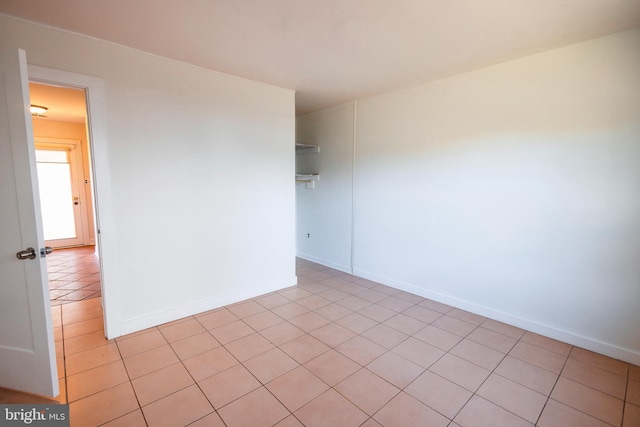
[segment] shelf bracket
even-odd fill
[[[317,145],[305,144],[297,143],[295,144],[296,154],[306,154],[319,153],[320,149],[321,148]]]
[[[296,183],[305,183],[305,188],[308,189],[315,189],[315,182],[320,180],[319,179],[319,174],[296,174]]]

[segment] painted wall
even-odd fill
[[[354,274],[380,282],[638,364],[640,356],[640,178],[640,28],[562,48],[358,102],[356,112],[354,226]],[[313,125],[332,127],[311,116],[303,116],[300,139],[311,139],[320,132]],[[305,252],[313,257],[324,248],[305,247]],[[337,127],[348,126],[343,117],[335,119]]]
[[[296,189],[296,239],[298,256],[344,271],[351,272],[352,196],[352,181],[354,104],[347,104],[300,117],[297,122],[297,142],[307,144],[315,144],[320,146],[320,153],[296,155],[296,173],[320,173],[320,179],[313,190],[306,189],[305,184],[297,184]]]
[[[104,80],[110,184],[114,225],[115,259],[108,263],[118,270],[109,275],[115,280],[105,285],[116,287],[119,323],[115,336],[295,284],[295,236],[294,143],[295,133],[294,92],[187,65],[94,39],[0,16],[0,47],[24,48],[28,63],[98,77]]]
[[[84,207],[83,211],[85,218],[83,223],[84,227],[85,245],[96,245],[93,205],[92,184],[89,153],[87,139],[86,124],[78,123],[63,122],[34,117],[32,120],[33,126],[34,138],[41,138],[70,139],[80,141],[80,147],[82,158],[82,169],[80,180],[89,182],[83,184],[84,190]]]

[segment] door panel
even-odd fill
[[[23,50],[0,50],[0,236],[0,349],[0,386],[47,396],[59,395],[51,313],[45,261],[39,254],[44,242],[37,191],[37,179],[29,103],[26,58]],[[34,247],[37,255],[34,259],[18,260],[16,252]]]

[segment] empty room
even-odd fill
[[[0,0],[1,103],[0,114],[0,241],[0,420],[20,426],[32,411],[75,426],[361,426],[505,427],[640,426],[640,3],[634,0],[506,1],[253,1],[205,0],[194,2],[63,0]],[[76,183],[61,203],[83,214],[73,240],[53,239],[49,233],[44,188],[54,180],[45,170],[73,170],[65,180]]]

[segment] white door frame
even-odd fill
[[[119,294],[116,264],[115,223],[113,214],[107,141],[104,81],[100,78],[38,66],[28,65],[28,73],[29,81],[52,85],[72,87],[85,90],[86,96],[88,140],[91,153],[91,169],[95,206],[96,228],[97,232],[96,243],[99,247],[105,334],[108,339],[120,336],[119,307]]]

